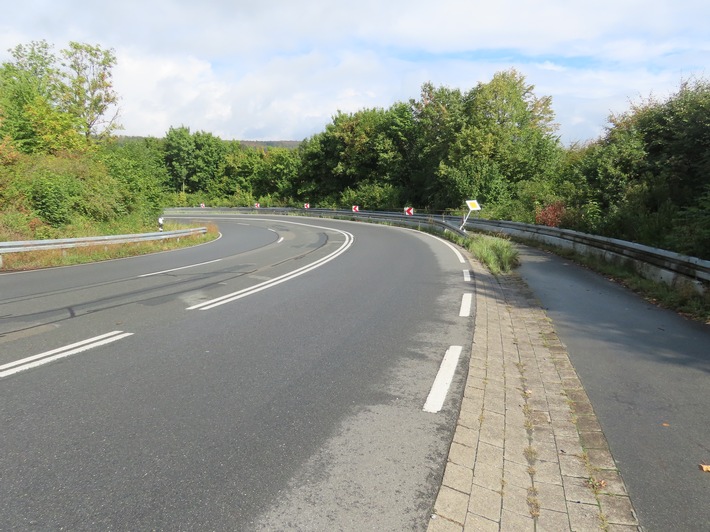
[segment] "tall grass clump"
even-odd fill
[[[519,253],[509,239],[505,238],[487,235],[473,235],[465,241],[465,245],[468,250],[495,275],[511,272],[519,264]]]

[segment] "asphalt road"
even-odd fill
[[[699,471],[699,463],[710,464],[710,327],[687,320],[672,312],[660,309],[627,290],[592,272],[551,254],[521,246],[522,266],[519,271],[551,318],[590,399],[628,489],[640,523],[646,531],[710,531],[710,474]]]
[[[240,217],[220,220],[221,240],[195,248],[105,263],[0,276],[0,530],[260,530],[264,529],[425,530],[440,481],[457,414],[471,345],[473,317],[460,316],[462,295],[473,290],[461,271],[467,268],[447,243],[414,231],[348,222]],[[453,344],[464,347],[452,384],[439,413],[422,410],[445,353]]]

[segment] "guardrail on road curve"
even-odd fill
[[[2,267],[2,254],[12,253],[56,249],[66,249],[78,247],[127,243],[167,239],[206,233],[207,229],[203,227],[179,230],[136,234],[60,239],[53,239],[26,241],[16,241],[0,242],[0,267]]]
[[[625,262],[633,264],[637,272],[644,277],[671,285],[680,282],[690,283],[700,293],[710,288],[710,261],[630,242],[546,226],[469,217],[465,227],[477,231],[502,234],[540,242],[564,248],[570,248],[582,254],[599,256],[610,262]],[[407,215],[393,212],[363,211],[354,212],[343,210],[317,209],[274,208],[178,208],[165,210],[165,216],[181,214],[199,215],[200,213],[223,214],[235,213],[294,214],[319,217],[336,217],[396,223],[411,226],[427,226],[465,236],[466,232],[460,229],[462,221],[461,217],[420,214]]]

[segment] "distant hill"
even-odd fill
[[[287,140],[265,141],[238,140],[239,143],[245,146],[256,148],[281,147],[279,148],[296,149],[300,145],[302,141]],[[117,139],[119,143],[147,138],[148,137],[136,136],[128,136],[118,135]]]
[[[243,145],[256,148],[278,147],[290,149],[296,149],[301,143],[301,141],[284,140],[274,141],[261,141],[239,140],[238,142]]]

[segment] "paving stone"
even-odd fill
[[[503,511],[509,510],[508,511],[516,513],[520,515],[532,517],[530,514],[530,509],[528,505],[528,498],[529,494],[528,489],[511,485],[506,485],[503,491],[503,498],[502,505]]]
[[[493,521],[476,514],[470,513],[467,516],[464,528],[464,532],[499,532],[500,528],[498,521]]]
[[[477,444],[479,431],[473,429],[459,424],[456,429],[454,436],[453,441],[462,445],[475,448]]]
[[[555,484],[550,484],[542,482],[535,482],[535,489],[537,493],[536,497],[539,502],[541,508],[562,512],[567,512],[567,504],[565,496],[565,491],[562,486]]]
[[[527,532],[525,531],[534,532],[535,530],[535,521],[531,516],[527,516],[512,512],[504,508],[502,514],[500,526],[500,530],[504,531]]]
[[[535,470],[534,479],[537,483],[537,481],[553,484],[562,485],[562,478],[559,462],[549,462],[539,461],[533,466]]]
[[[522,406],[507,410],[505,416],[505,428],[506,432],[517,431],[524,431],[525,424],[526,420],[525,414],[523,413]]]
[[[485,367],[477,367],[469,366],[469,370],[467,383],[472,386],[477,387],[477,383],[482,383],[485,379],[486,375],[486,371]]]
[[[606,449],[587,449],[587,455],[591,466],[598,469],[616,469],[616,465],[610,452]]]
[[[468,427],[477,431],[480,429],[480,420],[481,410],[475,411],[461,410],[459,415],[458,422],[461,425]]]
[[[449,452],[449,460],[462,466],[473,469],[476,452],[476,448],[469,447],[456,442],[452,442]]]
[[[564,420],[557,420],[553,417],[552,423],[552,427],[555,434],[564,437],[569,437],[578,438],[578,433],[577,426],[572,422],[571,418]]]
[[[541,411],[537,410],[532,412],[531,416],[531,420],[534,426],[538,427],[539,426],[546,426],[551,424],[551,420],[549,412],[545,411]]]
[[[532,479],[528,471],[528,465],[507,460],[504,462],[503,473],[503,477],[506,487],[511,485],[527,489],[527,488],[532,486]]]
[[[477,463],[483,462],[501,469],[503,468],[504,452],[503,448],[484,442],[479,442],[476,459]]]
[[[567,532],[571,531],[569,517],[566,512],[559,512],[546,509],[540,509],[540,514],[537,519],[537,523],[536,532]]]
[[[437,515],[463,525],[465,520],[469,504],[469,495],[455,490],[446,486],[442,486],[437,497],[434,508]]]
[[[473,470],[471,469],[449,461],[446,466],[442,483],[444,485],[464,493],[470,493],[473,477]]]
[[[499,492],[487,489],[479,486],[473,485],[471,490],[470,503],[468,508],[469,512],[497,522],[500,522],[502,498]]]
[[[594,476],[597,481],[603,481],[605,485],[599,489],[602,494],[616,495],[627,495],[627,491],[620,473],[616,470],[602,470],[594,473]]]
[[[464,397],[471,399],[478,399],[482,401],[484,395],[483,384],[481,384],[481,389],[474,385],[471,385],[471,379],[469,379],[468,385],[466,388]]]
[[[487,394],[484,404],[484,409],[487,411],[496,413],[501,415],[505,414],[506,409],[505,402],[504,398],[496,396],[491,398],[489,398]]]
[[[638,522],[633,511],[629,497],[608,495],[599,495],[599,501],[602,512],[606,517],[607,521],[610,523],[626,525],[637,525]]]
[[[483,407],[483,396],[479,397],[465,397],[462,399],[461,410],[476,412],[482,411]]]
[[[563,484],[566,500],[567,500],[573,503],[597,504],[596,497],[588,482],[589,478],[563,476]]]
[[[503,478],[504,472],[502,467],[497,467],[493,464],[477,460],[474,471],[472,473],[472,484],[492,490],[492,491],[501,490],[503,486]]]
[[[554,441],[537,441],[537,439],[534,439],[533,444],[537,454],[537,459],[539,460],[552,462],[558,459],[558,451]]]
[[[439,516],[434,515],[430,520],[427,528],[427,532],[463,532],[464,528],[461,524],[455,523]]]
[[[579,435],[580,440],[585,449],[608,449],[608,444],[606,439],[602,432],[596,431],[592,432],[581,432]]]
[[[570,405],[571,411],[576,415],[581,416],[586,415],[590,415],[594,414],[593,408],[590,402],[587,401],[583,402],[576,402],[572,401]]]
[[[553,458],[550,458],[549,461],[556,461],[557,459],[556,445],[553,431],[551,426],[545,426],[541,427],[534,427],[532,434],[532,446],[540,448],[546,446],[553,450],[552,454]],[[539,457],[539,459],[544,459],[546,458]]]
[[[586,465],[582,457],[574,455],[568,455],[559,455],[560,470],[562,475],[569,476],[587,478],[589,475]]]
[[[582,446],[578,437],[574,436],[570,437],[566,435],[562,436],[558,436],[556,433],[556,445],[559,453],[564,454],[577,455],[581,455],[584,451]]]
[[[586,393],[583,389],[578,389],[574,390],[571,390],[566,393],[570,401],[577,402],[581,402],[590,403],[589,399]]]
[[[484,418],[480,431],[480,441],[503,448],[505,440],[504,437],[505,415],[495,412],[486,409],[483,414]]]
[[[518,437],[506,437],[506,446],[504,450],[504,459],[513,462],[521,464],[526,467],[530,465],[524,451],[529,447],[529,442],[527,437],[524,433]]]
[[[568,368],[559,368],[558,371],[560,377],[563,381],[570,380],[577,380],[578,378],[576,371],[572,367]],[[577,388],[577,386],[574,387]]]
[[[569,522],[570,520],[572,530],[577,531],[598,531],[601,527],[600,510],[598,505],[593,504],[569,503],[568,506]]]
[[[576,376],[570,377],[569,376],[565,377],[562,376],[563,371],[560,371],[560,374],[562,381],[563,388],[568,391],[576,389],[582,389],[581,383]],[[568,372],[563,372],[566,373]]]
[[[601,428],[595,416],[591,415],[592,416],[587,415],[585,416],[577,416],[576,422],[579,432],[601,432]]]

